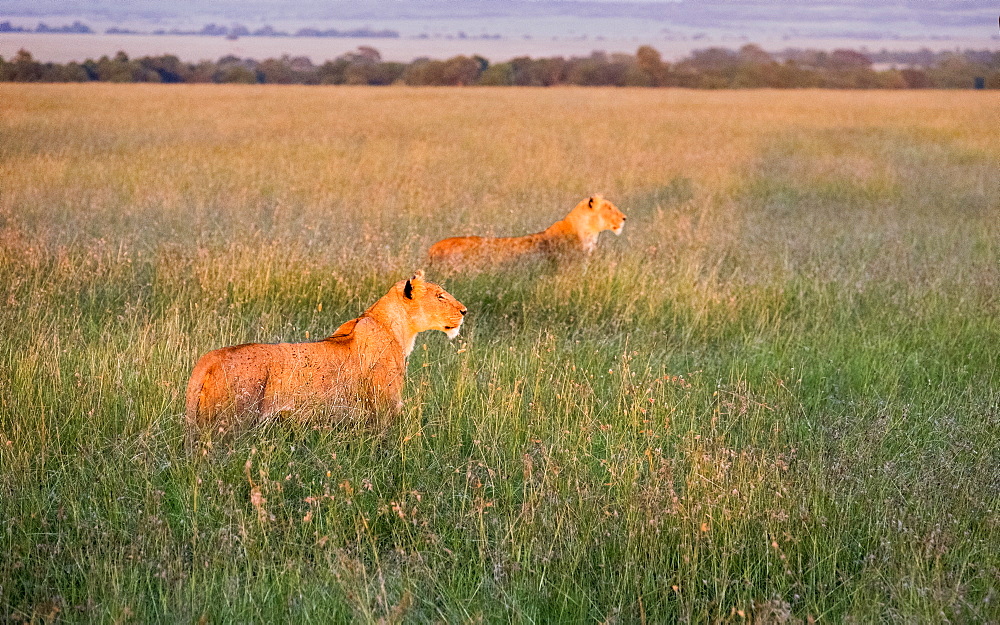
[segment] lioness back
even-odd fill
[[[537,234],[520,237],[504,237],[498,238],[474,236],[448,238],[436,243],[428,249],[429,262],[440,265],[458,261],[474,264],[485,262],[490,263],[503,263],[526,255],[537,254],[544,254],[548,243]]]

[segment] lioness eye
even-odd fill
[[[445,298],[444,294],[438,294],[438,299],[444,300]]]

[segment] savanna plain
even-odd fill
[[[1000,100],[985,92],[701,91],[672,90],[54,85],[1,85],[0,107],[0,621],[133,622],[1000,622],[1000,142],[995,139]],[[183,450],[183,388],[198,354],[226,344],[322,339],[424,263],[426,247],[442,237],[466,234],[519,234],[542,229],[597,191],[629,215],[622,237],[606,233],[587,262],[528,264],[468,276],[429,273],[471,310],[458,340],[422,333],[409,362],[404,411],[385,431],[282,421],[263,425],[200,456]]]

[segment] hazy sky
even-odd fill
[[[213,15],[233,19],[342,19],[346,18],[423,19],[431,17],[512,17],[538,15],[592,17],[628,17],[702,23],[707,26],[721,22],[772,20],[831,20],[872,24],[912,20],[942,27],[981,24],[990,16],[995,31],[1000,5],[990,0],[938,0],[883,2],[868,0],[808,0],[804,1],[742,0],[369,0],[0,0],[0,16],[41,16],[74,15],[120,19],[163,19]]]
[[[640,45],[651,44],[669,57],[679,57],[693,49],[717,46],[734,48],[753,41],[772,51],[789,47],[893,49],[1000,48],[999,5],[992,0],[938,0],[882,2],[875,0],[812,0],[792,2],[765,0],[183,0],[0,0],[0,19],[31,30],[41,21],[56,27],[79,19],[98,33],[93,35],[47,35],[0,33],[0,55],[8,56],[24,46],[42,59],[63,62],[123,50],[133,54],[175,53],[191,61],[226,54],[255,57],[298,53],[321,61],[362,45],[373,45],[393,60],[409,61],[416,56],[445,57],[456,54],[481,54],[495,60],[520,55],[579,55],[592,51],[633,52]],[[134,35],[105,35],[109,27],[125,27],[145,34],[158,30],[199,30],[208,22],[228,26],[238,23],[254,29],[267,24],[291,34],[302,27],[387,29],[399,33],[397,40],[313,40],[297,37],[282,38],[242,37],[237,42],[223,42],[222,38],[153,36],[153,41]]]

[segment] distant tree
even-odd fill
[[[384,62],[379,64],[378,81],[371,84],[382,85],[389,85],[401,82],[402,76],[406,68],[406,64],[398,62]]]
[[[479,79],[479,84],[486,86],[509,86],[514,84],[514,71],[511,63],[499,63],[491,65],[482,72]]]
[[[767,63],[740,63],[728,86],[735,88],[757,88],[787,86],[781,84],[781,75],[779,66],[772,62]]]
[[[795,61],[790,60],[778,65],[777,71],[778,79],[780,86],[790,88],[810,88],[820,86],[821,82],[819,77],[816,71],[801,66]]]
[[[149,72],[154,72],[158,74],[161,82],[168,83],[178,83],[185,82],[190,72],[186,65],[181,62],[179,58],[173,55],[165,55],[156,57],[144,57],[138,60],[140,67]]]
[[[34,60],[30,52],[24,49],[20,49],[9,64],[9,80],[17,82],[37,82],[43,80],[45,71],[44,65]]]
[[[688,68],[692,68],[699,71],[720,74],[727,72],[731,72],[735,67],[739,60],[739,55],[734,51],[723,48],[714,47],[705,49],[693,51],[690,57],[682,61],[681,64]]]
[[[190,66],[186,81],[192,83],[209,83],[213,82],[214,76],[218,69],[217,64],[209,61],[203,61]]]
[[[732,86],[740,66],[740,59],[739,54],[729,49],[715,47],[706,49],[693,51],[689,58],[683,60],[677,65],[685,79],[681,86],[704,88],[724,88]]]
[[[403,79],[406,84],[418,86],[442,86],[448,84],[446,77],[446,61],[427,59],[417,59],[404,73]]]
[[[375,63],[382,61],[381,53],[376,49],[370,46],[362,45],[357,48],[357,52],[353,54],[359,59],[363,59],[370,62]]]
[[[887,89],[904,89],[908,87],[908,84],[903,76],[901,71],[896,69],[892,69],[882,72],[872,72],[876,78],[876,83],[872,88]]]
[[[584,86],[597,86],[606,84],[606,77],[603,71],[606,65],[606,58],[572,58],[568,61],[567,82],[570,84]]]
[[[611,86],[629,86],[629,76],[637,76],[636,58],[632,55],[621,53],[615,53],[608,57],[607,77],[608,81],[607,84]]]
[[[759,46],[755,44],[745,44],[738,52],[738,59],[740,63],[755,65],[766,65],[774,62],[774,58]]]
[[[539,59],[531,63],[532,82],[544,86],[549,86],[565,84],[567,80],[567,61],[562,57],[547,58]]]
[[[872,64],[871,59],[862,53],[853,50],[843,49],[835,49],[827,58],[823,67],[833,70],[849,70],[865,68],[870,68]]]
[[[631,62],[622,55],[617,55],[610,57],[604,52],[593,52],[590,57],[570,59],[567,74],[567,83],[585,86],[621,86],[625,84],[625,77]]]
[[[726,76],[719,73],[706,73],[698,75],[697,80],[694,86],[700,89],[725,89],[732,87],[732,78]]]
[[[313,82],[318,82],[318,77],[312,70],[311,63],[306,57],[299,57],[293,58],[288,55],[284,55],[278,59],[269,58],[259,63],[258,74],[261,82],[272,84],[301,84],[307,82],[312,73]]]
[[[88,66],[88,71],[95,75],[97,80],[107,82],[159,82],[159,75],[154,71],[145,71],[138,62],[132,61],[124,51],[120,51],[113,57],[103,56],[95,63]]]
[[[320,66],[316,72],[319,83],[326,84],[377,85],[389,85],[399,80],[406,66],[403,64],[382,62],[381,54],[376,49],[369,46],[359,46],[356,51],[345,54],[333,61]]]
[[[636,63],[631,63],[626,68],[621,78],[621,86],[630,87],[655,87],[653,79],[648,72],[644,71]]]
[[[379,62],[377,63],[349,64],[345,71],[345,84],[381,86],[390,85],[400,80],[406,67],[405,63]]]
[[[669,75],[669,79],[668,86],[688,88],[699,88],[701,75],[696,69],[684,65],[683,60],[674,65]]]
[[[537,66],[537,62],[529,57],[516,57],[508,62],[512,72],[512,84],[519,86],[544,86],[540,70]]]
[[[327,61],[317,69],[317,75],[320,84],[335,85],[346,83],[346,69],[350,66],[350,62],[343,57],[339,57],[332,61]]]
[[[799,68],[806,69],[816,69],[824,66],[829,55],[826,51],[812,50],[787,49],[779,55],[786,63],[791,62],[796,64]]]
[[[83,66],[75,62],[71,62],[64,65],[50,63],[45,65],[45,70],[43,80],[50,82],[85,82],[90,80],[90,76]]]
[[[936,88],[971,88],[975,77],[984,75],[986,68],[971,62],[963,55],[956,53],[949,52],[932,67],[927,70],[927,74]]]
[[[242,64],[220,64],[213,76],[213,82],[220,83],[254,84],[259,82],[259,77],[256,71]]]
[[[404,83],[412,85],[451,86],[471,85],[477,82],[481,73],[481,65],[475,59],[463,56],[457,56],[444,61],[425,59],[419,59],[407,67],[403,75]]]
[[[641,46],[636,53],[636,70],[644,74],[648,77],[648,86],[666,86],[668,79],[669,66],[663,62],[660,53],[650,46]]]
[[[433,84],[437,79],[436,75],[440,73],[441,62],[424,57],[413,60],[407,67],[402,78],[406,84],[416,86]]]
[[[443,84],[448,85],[461,86],[475,84],[480,76],[482,69],[480,62],[475,59],[463,56],[456,56],[444,62],[443,73]]]
[[[900,70],[900,76],[905,83],[907,88],[928,88],[932,86],[931,82],[924,70],[908,68],[906,69]]]

